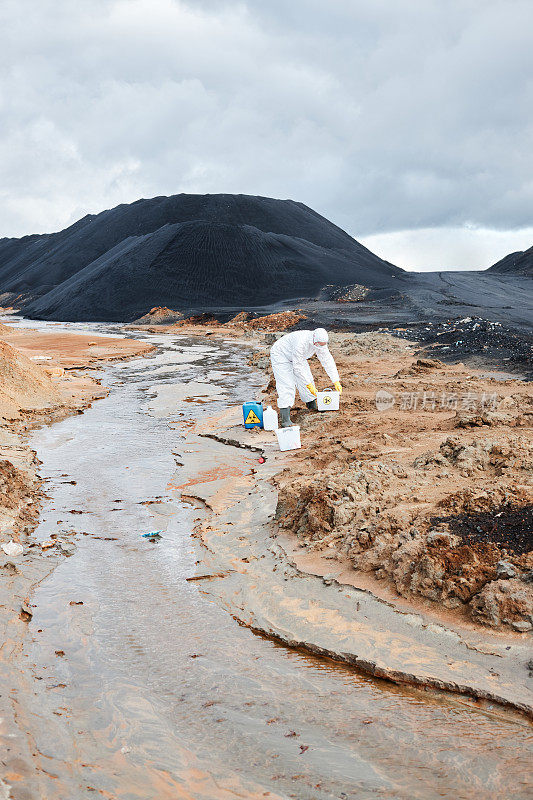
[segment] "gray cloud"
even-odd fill
[[[2,236],[61,228],[81,215],[145,196],[180,192],[241,192],[299,199],[361,238],[406,229],[473,226],[504,230],[531,226],[533,180],[531,155],[533,94],[530,35],[533,24],[533,4],[528,0],[361,0],[221,1],[193,0],[4,0],[0,10],[0,215]]]

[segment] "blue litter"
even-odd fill
[[[161,538],[162,529],[157,531],[155,531],[148,533],[142,534],[142,538],[153,538],[157,537]]]

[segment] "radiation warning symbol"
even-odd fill
[[[324,405],[328,405],[331,404],[332,400],[331,397],[327,396],[326,396],[324,397],[323,397],[322,401]]]
[[[251,409],[248,414],[245,421],[245,424],[261,424],[260,420],[253,410]]]

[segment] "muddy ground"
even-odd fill
[[[199,543],[196,580],[202,592],[219,604],[244,625],[295,648],[321,654],[352,665],[363,672],[392,682],[446,691],[488,702],[487,710],[495,708],[493,702],[533,716],[528,636],[506,629],[496,630],[463,620],[456,613],[413,597],[406,600],[331,552],[302,548],[294,534],[283,530],[276,521],[276,511],[279,507],[276,480],[284,468],[292,469],[291,454],[280,453],[273,432],[243,429],[240,408],[229,409],[221,415],[211,416],[190,428],[180,456],[183,462],[172,482],[183,498],[201,502],[207,513],[197,523],[194,535]],[[217,462],[217,469],[205,470],[205,463]],[[248,461],[251,469],[242,469]]]
[[[276,452],[274,435],[251,431],[240,446],[239,407],[232,407],[228,419],[207,418],[203,426],[186,424],[191,436],[182,453],[187,482],[177,476],[171,484],[183,495],[205,501],[216,516],[199,523],[196,534],[207,550],[197,563],[199,575],[186,579],[205,584],[230,612],[245,625],[292,645],[334,656],[376,676],[436,688],[445,688],[531,712],[524,647],[529,635],[508,615],[493,628],[474,615],[467,601],[444,608],[413,586],[401,596],[386,565],[393,561],[383,549],[383,577],[375,567],[361,568],[353,552],[346,550],[349,532],[359,529],[359,517],[340,522],[339,508],[364,510],[369,532],[384,518],[388,526],[373,539],[391,542],[398,533],[391,525],[393,505],[418,514],[411,526],[437,505],[442,518],[431,523],[441,537],[444,527],[464,519],[457,509],[438,506],[434,483],[452,489],[479,478],[463,459],[457,479],[452,464],[445,467],[451,475],[438,477],[430,463],[412,466],[419,454],[440,451],[441,437],[486,434],[521,436],[531,444],[528,411],[518,414],[525,384],[474,375],[461,366],[449,367],[420,361],[417,345],[382,334],[334,334],[332,344],[345,383],[342,412],[319,416],[301,408],[294,415],[302,427],[303,451],[285,456]],[[70,542],[54,537],[52,547],[44,552],[31,541],[31,525],[13,508],[10,512],[16,539],[26,546],[24,557],[1,570],[6,609],[2,656],[7,663],[17,648],[29,615],[35,612],[27,593],[67,554]],[[242,318],[231,326],[183,324],[178,331],[245,341],[251,348],[251,362],[269,378],[266,351],[277,326],[295,322],[285,317],[250,326]],[[11,363],[17,362],[25,379],[29,376],[51,394],[40,399],[44,418],[52,420],[58,392],[72,395],[62,414],[75,411],[73,369],[53,378],[60,363],[35,364],[20,353],[11,355]],[[505,537],[497,542],[506,570],[515,569],[517,576],[498,579],[512,588],[516,581],[526,587],[524,521],[529,521],[528,505],[522,504],[517,526],[516,504],[500,513]],[[426,387],[425,406],[431,406],[430,391],[459,389],[466,380],[470,394],[492,386],[478,420],[456,414],[474,410],[459,407],[431,408],[403,408],[411,386]],[[467,537],[474,552],[491,512],[484,509],[464,523],[465,530],[445,530],[451,535]],[[351,498],[345,473],[364,473],[366,497]],[[425,529],[419,521],[421,544],[430,556],[447,550],[442,540],[428,541],[433,529]],[[81,364],[84,347],[92,358],[93,340],[75,343],[69,338],[64,344],[73,350],[70,363]],[[374,394],[380,389],[396,397],[392,408],[377,411]],[[320,524],[311,537],[302,497]],[[20,424],[19,443],[23,447],[26,412],[4,427]],[[19,510],[39,497],[20,488]],[[354,575],[371,587],[363,592],[349,586]],[[50,355],[50,351],[32,349],[32,331],[28,331],[27,352]],[[17,498],[16,475],[4,495]],[[500,392],[503,411],[493,409],[495,391]],[[463,626],[432,624],[431,620],[459,621]],[[522,475],[514,461],[505,477]],[[406,472],[403,485],[394,481],[401,477],[396,463]],[[155,413],[166,394],[151,401]],[[86,379],[88,391],[105,391]],[[267,524],[268,513],[276,514],[277,524]],[[494,423],[498,412],[513,416]],[[259,465],[259,452],[267,454],[266,464]],[[312,365],[320,387],[319,364]],[[213,577],[208,574],[209,559],[213,559]],[[455,427],[460,422],[481,427]],[[494,415],[488,423],[482,419],[484,414]],[[206,470],[206,462],[220,467]],[[466,636],[467,625],[475,634]]]
[[[19,542],[30,535],[37,519],[41,489],[37,475],[37,464],[34,453],[26,446],[25,433],[32,427],[60,419],[68,414],[80,412],[94,400],[105,395],[107,390],[99,385],[98,381],[79,370],[93,367],[103,361],[127,358],[153,350],[151,346],[127,339],[59,333],[46,334],[9,324],[0,324],[0,542],[8,536]]]
[[[531,514],[532,507],[533,401],[528,383],[486,377],[463,366],[414,356],[412,347],[384,334],[334,335],[332,345],[345,388],[340,412],[316,415],[303,410],[295,413],[307,445],[293,457],[294,468],[276,477],[279,494],[277,517],[279,525],[295,534],[305,548],[328,553],[390,585],[402,597],[419,596],[484,625],[530,631],[533,626],[533,569]],[[272,380],[267,400],[274,400]]]
[[[21,646],[27,622],[32,616],[31,592],[75,546],[67,538],[56,535],[42,545],[33,538],[44,496],[44,489],[39,473],[39,461],[27,441],[27,435],[32,428],[57,421],[71,414],[80,413],[95,400],[106,395],[108,391],[85,371],[81,372],[80,367],[91,367],[103,360],[128,358],[154,349],[142,342],[106,337],[97,341],[85,336],[60,333],[47,335],[10,325],[0,325],[0,658],[9,665]],[[8,698],[0,694],[0,716],[6,724],[11,715]],[[24,552],[13,554],[9,548],[13,544],[22,546]],[[0,795],[5,788],[0,778]]]
[[[400,597],[416,599],[473,624],[526,633],[533,629],[533,399],[530,383],[505,372],[511,340],[500,325],[464,319],[437,331],[441,339],[436,347],[451,349],[454,341],[482,355],[481,340],[490,343],[492,359],[499,355],[499,370],[474,368],[454,359],[447,363],[434,357],[436,349],[433,339],[425,349],[431,325],[413,341],[405,338],[409,332],[333,332],[330,347],[338,365],[344,389],[340,411],[323,414],[308,412],[299,401],[292,418],[300,427],[305,446],[291,457],[291,465],[274,478],[279,494],[276,518],[279,526],[296,537],[301,548],[366,574]],[[252,363],[264,371],[268,386],[264,400],[275,407],[276,399],[267,348],[278,332],[306,325],[303,312],[284,312],[259,318],[243,313],[222,324],[206,315],[180,320],[158,329],[210,335],[246,335],[256,348]],[[517,365],[529,345],[514,334]],[[317,360],[313,367],[319,388],[328,384]]]
[[[89,367],[103,359],[128,357],[151,350],[146,344],[129,340],[107,338],[94,342],[87,337],[60,333],[45,335],[30,330],[2,324],[0,330],[0,627],[2,634],[2,650],[4,658],[16,644],[16,630],[29,612],[28,595],[32,587],[55,565],[54,556],[68,551],[69,545],[58,538],[45,551],[31,538],[38,521],[43,494],[43,488],[38,472],[39,463],[34,452],[27,443],[27,433],[34,427],[56,421],[86,408],[96,399],[106,395],[107,390],[88,374],[78,372],[81,366]],[[22,545],[23,554],[12,555],[8,546],[10,542]]]

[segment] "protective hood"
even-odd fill
[[[322,328],[318,328],[313,331],[313,343],[320,342],[328,344],[329,339],[328,334],[326,330]]]

